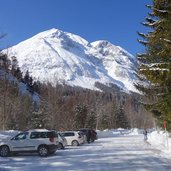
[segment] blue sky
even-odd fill
[[[145,6],[145,4],[150,4],[153,2],[150,0],[0,0],[0,4],[1,8],[0,13],[0,33],[7,33],[7,35],[4,39],[0,41],[0,47],[6,47],[11,46],[31,37],[40,32],[53,28],[57,28],[67,32],[73,33],[78,35],[84,38],[90,42],[98,40],[107,40],[116,45],[120,46],[128,51],[134,55],[138,52],[142,52],[145,48],[137,42],[138,35],[137,35],[136,31],[146,32],[146,28],[140,24],[144,19],[149,11]]]

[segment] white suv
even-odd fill
[[[61,134],[65,137],[67,141],[67,145],[77,146],[84,143],[84,139],[81,133],[77,131],[64,131],[66,132],[61,132]]]
[[[0,156],[4,157],[9,156],[10,153],[12,152],[16,153],[23,152],[38,152],[40,156],[42,156],[43,157],[56,152],[57,148],[57,136],[55,131],[48,130],[44,129],[36,129],[27,131],[17,134],[16,136],[9,140],[3,141],[0,142]]]

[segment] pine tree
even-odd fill
[[[163,120],[164,118],[169,122],[171,122],[171,0],[153,0],[153,5],[146,5],[152,11],[146,19],[147,20],[141,24],[151,29],[147,34],[137,33],[144,39],[138,41],[145,46],[145,53],[137,55],[140,65],[138,72],[139,77],[143,79],[148,80],[149,82],[148,86],[144,87],[143,85],[138,85],[138,88],[144,92],[144,93],[150,97],[154,97],[151,99],[156,99],[156,101],[146,105],[148,109],[152,111],[157,118]]]
[[[126,117],[124,111],[122,107],[120,107],[120,108],[115,114],[115,119],[116,125],[115,123],[116,128],[126,128],[124,129],[129,128],[129,125]]]
[[[100,127],[102,130],[110,128],[109,127],[109,121],[110,119],[108,115],[107,114],[103,114],[101,120]]]
[[[28,121],[28,127],[33,129],[40,128],[47,128],[49,126],[48,123],[48,118],[46,114],[47,113],[42,112],[44,111],[39,110],[37,111],[32,112],[32,113]]]
[[[95,112],[91,111],[87,116],[86,123],[85,127],[88,128],[94,128],[95,130],[96,126],[96,116]]]
[[[0,69],[2,69],[6,71],[7,72],[9,72],[10,64],[10,60],[9,60],[7,55],[0,52]]]
[[[20,81],[22,81],[23,78],[22,73],[19,67],[18,66],[15,72],[15,75],[14,76]]]
[[[16,76],[16,71],[18,67],[18,62],[16,57],[14,56],[12,56],[11,59],[11,71],[12,75]]]
[[[75,123],[74,124],[75,128],[79,129],[80,128],[84,128],[86,123],[87,114],[88,110],[86,106],[82,104],[78,104],[75,108]]]
[[[23,78],[25,84],[28,85],[29,85],[29,80],[30,78],[29,71],[27,70],[24,76],[24,80]]]

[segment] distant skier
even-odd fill
[[[148,133],[146,129],[145,128],[143,132],[144,136],[144,140],[147,140],[148,139],[147,134]]]

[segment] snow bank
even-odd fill
[[[137,128],[133,128],[132,130],[131,128],[129,135],[137,135],[142,134],[142,130],[141,130]]]
[[[169,154],[171,157],[171,138],[169,137],[169,133],[164,131],[154,131],[148,134],[148,141],[151,145],[165,153]]]
[[[132,135],[138,135],[139,134],[138,129],[129,129],[131,130],[127,129],[120,128],[116,129],[112,129],[108,130],[108,129],[102,131],[98,130],[97,131],[98,137],[100,138],[104,138],[118,136],[129,135],[127,134]]]
[[[117,136],[121,134],[120,131],[114,130],[109,130],[107,129],[102,131],[98,130],[97,129],[98,138],[105,138],[110,137]]]

